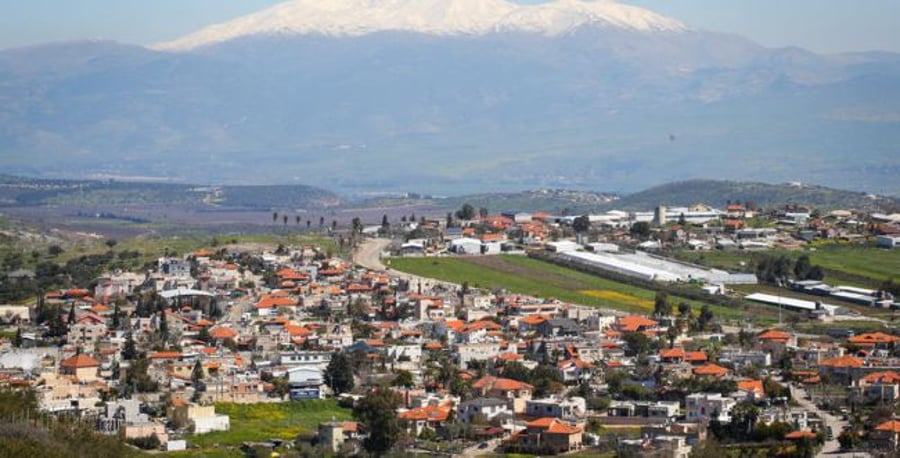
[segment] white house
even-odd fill
[[[325,397],[324,389],[325,385],[323,372],[320,368],[313,366],[298,366],[287,369],[288,382],[290,386],[290,395],[291,399],[321,399]]]
[[[685,419],[689,422],[706,422],[715,419],[722,423],[730,423],[731,419],[730,414],[731,409],[736,405],[736,401],[729,397],[725,397],[718,393],[695,393],[686,396],[686,408],[687,414]]]
[[[565,399],[560,399],[553,397],[542,399],[534,399],[526,401],[525,414],[530,417],[541,418],[549,417],[574,420],[583,419],[587,412],[586,402],[584,398],[578,397],[573,397]]]
[[[458,420],[464,423],[471,423],[477,416],[482,416],[485,420],[490,421],[502,415],[512,418],[512,411],[509,409],[507,401],[493,398],[477,398],[471,400],[462,402],[459,406],[458,411]]]

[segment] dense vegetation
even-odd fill
[[[136,452],[112,436],[101,435],[94,432],[91,426],[79,420],[39,413],[35,393],[30,390],[19,390],[1,389],[0,394],[0,456],[17,457],[35,457],[39,456],[48,458],[63,457],[79,458],[83,457],[112,458],[138,456]]]

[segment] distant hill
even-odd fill
[[[97,206],[139,205],[220,206],[259,209],[282,208],[328,208],[340,205],[343,201],[337,194],[323,189],[304,185],[242,186],[202,186],[179,183],[134,182],[107,180],[65,180],[39,179],[11,176],[0,176],[0,206],[40,206],[44,205]]]
[[[870,209],[869,210],[897,205],[897,199],[886,197],[874,197],[865,193],[841,190],[816,185],[776,184],[696,179],[666,184],[625,196],[611,206],[617,208],[631,210],[640,209],[647,210],[659,205],[680,206],[703,203],[717,207],[724,207],[729,201],[744,203],[750,201],[762,208],[769,208],[790,203],[826,209],[843,208]]]
[[[491,213],[520,211],[525,212],[531,212],[540,211],[558,213],[568,209],[569,213],[590,210],[613,204],[619,199],[618,195],[611,193],[554,189],[541,189],[510,193],[489,193],[475,194],[449,198],[441,200],[441,205],[451,208],[459,208],[465,203],[469,203],[477,209],[483,207],[488,209]]]

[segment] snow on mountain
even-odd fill
[[[443,36],[462,35],[482,35],[494,32],[526,32],[552,36],[561,35],[586,25],[614,27],[643,32],[660,31],[679,32],[687,29],[684,24],[644,9],[607,0],[562,0],[536,5],[519,5],[503,0],[290,0],[267,9],[224,23],[213,25],[181,38],[154,46],[158,50],[184,51],[254,35],[295,34],[320,34],[330,36],[357,36],[386,31],[403,31]]]

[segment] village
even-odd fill
[[[240,428],[216,407],[227,404],[302,403],[331,398],[353,415],[320,422],[315,433],[287,441],[276,438],[243,444],[287,454],[302,445],[322,456],[401,450],[469,456],[503,453],[681,457],[720,456],[742,448],[764,456],[891,456],[900,444],[900,420],[894,420],[900,391],[900,337],[884,314],[869,318],[865,312],[898,309],[895,283],[876,289],[830,282],[809,259],[785,265],[776,258],[735,272],[673,257],[673,246],[684,252],[803,250],[827,240],[894,252],[900,241],[900,216],[790,207],[765,213],[748,204],[730,203],[723,211],[704,206],[584,215],[508,212],[495,215],[467,204],[444,218],[407,218],[328,232],[354,254],[342,256],[314,244],[242,247],[227,245],[162,256],[148,271],[111,271],[75,288],[46,292],[30,304],[0,305],[0,314],[16,336],[2,341],[0,384],[7,390],[34,390],[42,414],[75,416],[95,430],[142,448],[168,451],[191,450],[204,434]],[[477,286],[478,279],[457,283],[397,270],[397,260],[481,257],[499,255],[520,256],[656,290],[651,311],[638,313]],[[717,316],[705,303],[724,307],[746,300],[778,317],[762,326]],[[797,331],[790,318],[835,324],[825,334]],[[857,333],[839,326],[844,319],[869,320],[880,327]],[[732,288],[759,284],[767,289],[746,294]]]

